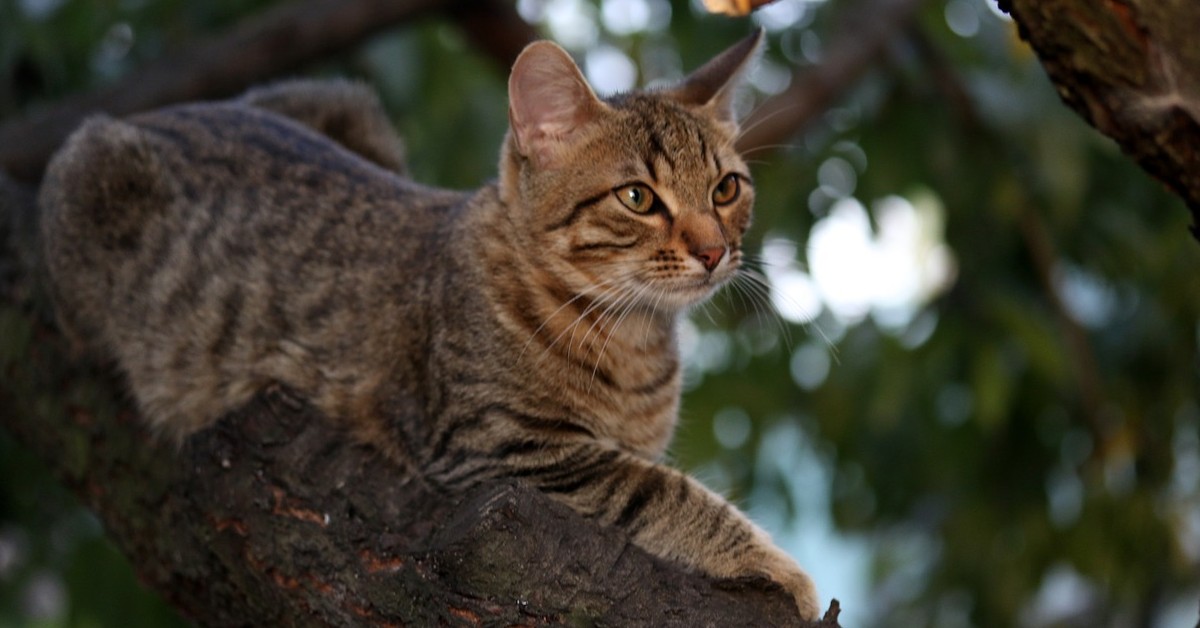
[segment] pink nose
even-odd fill
[[[689,252],[704,265],[707,271],[711,272],[719,263],[723,257],[726,251],[725,247],[709,247],[691,251]]]

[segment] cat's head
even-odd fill
[[[573,292],[624,300],[657,310],[678,311],[703,300],[734,275],[741,261],[741,239],[750,222],[754,191],[747,166],[734,149],[738,128],[733,108],[734,95],[762,43],[761,30],[723,52],[673,87],[597,98],[566,51],[549,42],[532,43],[517,59],[509,81],[510,129],[502,151],[500,189],[522,247],[527,248],[539,268],[565,283]]]

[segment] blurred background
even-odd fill
[[[824,596],[840,599],[844,626],[1087,626],[1191,628],[1200,618],[1200,248],[1189,234],[1185,206],[1061,104],[1012,22],[989,0],[927,0],[902,11],[873,11],[871,0],[780,0],[741,20],[714,16],[687,0],[519,0],[520,17],[571,51],[600,94],[672,81],[761,24],[771,46],[746,91],[747,137],[759,197],[747,278],[695,312],[682,330],[687,389],[672,461],[738,502],[812,573]],[[376,87],[407,142],[413,176],[431,184],[470,189],[491,177],[506,124],[505,66],[486,54],[453,21],[433,15],[378,34],[297,71],[296,75],[360,77]],[[0,431],[0,626],[184,626],[156,596],[138,586],[133,570],[104,539],[102,526],[5,433]],[[221,32],[277,3],[239,0],[0,0],[0,122],[111,82],[184,45]]]

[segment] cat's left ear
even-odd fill
[[[678,102],[707,109],[718,120],[732,124],[737,122],[734,108],[736,92],[763,50],[764,30],[760,28],[753,33],[717,56],[690,74],[677,86],[668,90],[668,94]]]
[[[516,60],[509,79],[509,118],[516,150],[523,155],[534,158],[540,165],[548,165],[563,146],[569,142],[576,131],[597,117],[606,107],[593,92],[573,60],[562,48],[548,41],[541,41],[528,45]]]

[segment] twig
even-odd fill
[[[67,99],[40,112],[0,125],[0,168],[19,180],[37,181],[49,156],[85,116],[96,112],[123,115],[177,102],[225,97],[257,83],[359,43],[369,35],[446,5],[445,0],[313,0],[282,5],[249,19],[224,34],[195,43],[170,56],[147,65],[111,85]]]
[[[743,125],[747,130],[738,141],[738,149],[744,152],[781,143],[811,123],[860,80],[895,37],[900,34],[915,14],[922,0],[871,0],[858,8],[853,19],[828,49],[820,64],[805,71],[795,71],[789,89],[766,100]]]

